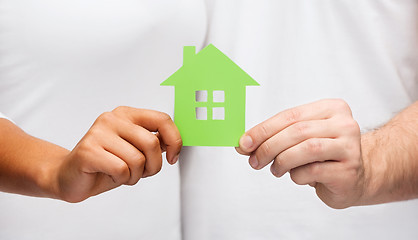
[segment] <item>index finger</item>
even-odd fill
[[[129,107],[119,107],[114,110],[116,114],[120,114],[125,116],[132,122],[137,125],[139,125],[148,130],[152,132],[158,132],[167,150],[166,156],[168,161],[171,163],[175,163],[181,150],[182,145],[182,141],[181,136],[178,129],[174,123],[169,115],[165,113],[157,111],[145,109],[141,109]]]
[[[321,100],[319,101],[303,105],[283,111],[268,119],[249,130],[240,138],[239,147],[236,149],[240,154],[249,155],[261,145],[265,141],[284,129],[297,122],[304,121],[324,119],[330,118],[333,114],[334,105],[340,100]]]

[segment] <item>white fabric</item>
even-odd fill
[[[14,123],[13,120],[12,120],[8,117],[0,112],[0,118],[6,119]]]
[[[173,89],[158,86],[182,64],[182,46],[195,45],[200,48],[206,33],[206,15],[204,2],[192,0],[141,1],[133,0],[124,1],[82,0],[0,0],[0,111],[12,119],[27,132],[70,149],[79,141],[100,113],[111,110],[120,105],[154,109],[173,114]],[[79,204],[71,204],[49,199],[39,199],[15,195],[0,193],[0,240],[40,239],[181,239],[181,233],[178,166],[164,164],[161,174],[149,179],[141,180],[137,186],[120,188],[90,199]]]
[[[260,87],[247,87],[247,129],[280,111],[290,107],[324,98],[343,98],[348,102],[363,131],[374,128],[387,121],[397,112],[417,99],[418,69],[418,2],[414,0],[390,0],[258,1],[228,1],[218,0],[211,4],[208,41],[224,51],[260,83]],[[390,239],[417,239],[418,200],[374,206],[350,208],[342,211],[330,209],[318,199],[313,188],[294,184],[287,175],[280,179],[275,179],[271,174],[268,167],[260,171],[251,170],[246,157],[240,157],[232,148],[186,148],[181,158],[183,239]]]
[[[0,112],[0,118],[7,118],[5,115]]]
[[[247,88],[247,129],[284,109],[323,98],[343,98],[349,103],[363,131],[374,128],[387,121],[397,112],[417,99],[418,2],[414,0],[335,0],[313,1],[292,0],[268,1],[209,1],[177,0],[156,1],[8,0],[0,0],[0,110],[29,133],[71,149],[83,135],[98,115],[119,105],[156,109],[172,114],[174,89],[158,85],[182,64],[182,45],[196,45],[198,49],[211,42],[229,56],[262,85]],[[414,239],[418,234],[418,200],[340,210],[329,209],[316,196],[312,188],[293,184],[288,176],[276,180],[267,169],[255,171],[250,168],[245,157],[239,156],[233,148],[185,147],[180,160],[181,184],[177,166],[165,166],[157,176],[141,181],[135,187],[123,187],[92,198],[80,204],[69,204],[54,200],[33,198],[0,193],[0,239],[186,239]]]

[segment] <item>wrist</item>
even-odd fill
[[[415,132],[407,127],[409,122],[401,119],[403,116],[398,116],[381,128],[375,131],[362,135],[361,145],[362,149],[362,157],[364,169],[364,190],[362,199],[359,205],[364,205],[375,204],[412,199],[418,197],[418,189],[416,184],[418,180],[417,172],[418,168],[416,161],[417,152],[415,152],[417,142]]]
[[[45,149],[45,153],[44,158],[39,161],[38,168],[34,169],[34,172],[31,173],[40,191],[39,196],[51,198],[60,199],[61,193],[60,195],[59,179],[60,169],[65,159],[69,153],[69,151],[54,144],[46,143]]]
[[[382,154],[381,153],[377,141],[379,135],[378,131],[374,131],[361,135],[361,153],[364,171],[363,182],[363,192],[362,196],[358,205],[367,205],[381,203],[385,201],[381,197],[385,184],[385,173],[388,167],[387,163],[383,157],[378,155]]]

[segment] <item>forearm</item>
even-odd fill
[[[365,170],[365,191],[362,200],[359,205],[375,204],[395,201],[406,200],[418,197],[418,102],[416,102],[396,116],[383,127],[375,131],[367,133],[362,136],[362,154]]]
[[[33,137],[27,134],[8,120],[0,119],[0,191],[22,194],[26,195],[42,197],[59,198],[58,193],[57,173],[60,162],[69,152],[69,151],[56,145]]]

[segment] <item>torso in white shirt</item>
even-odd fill
[[[249,128],[284,109],[323,98],[342,98],[348,102],[363,131],[375,128],[389,119],[398,111],[417,99],[417,33],[418,3],[413,0],[266,1],[112,1],[22,1],[2,0],[0,7],[0,110],[31,134],[69,148],[73,147],[100,113],[121,105],[155,109],[173,114],[173,89],[158,85],[182,65],[182,46],[195,44],[198,49],[211,42],[229,56],[262,86],[247,89],[246,124]],[[180,160],[180,176],[177,168],[166,165],[157,176],[141,181],[134,187],[123,187],[92,198],[80,204],[69,204],[54,200],[32,198],[0,193],[0,239],[123,239],[303,239],[414,239],[418,234],[416,226],[418,203],[413,201],[338,210],[330,209],[317,198],[313,188],[295,185],[287,175],[278,180],[267,170],[255,171],[250,168],[245,157],[239,156],[233,148],[185,147]]]
[[[111,110],[120,105],[154,109],[172,114],[172,89],[159,87],[160,83],[180,66],[183,45],[195,45],[200,48],[206,34],[206,10],[203,2],[191,0],[144,1],[130,0],[125,1],[43,0],[0,0],[0,111],[30,134],[71,149],[85,133],[100,113]],[[0,193],[0,240],[43,239],[181,239],[179,172],[178,167],[165,164],[162,171],[155,178],[143,179],[136,186],[119,188],[77,204],[70,204],[55,200],[43,199]]]

